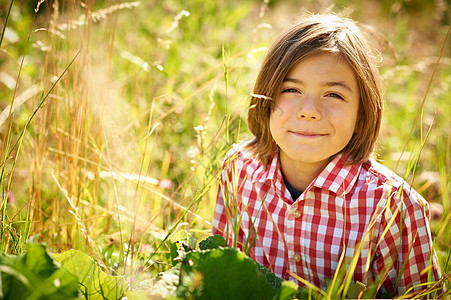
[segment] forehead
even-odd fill
[[[329,82],[344,82],[350,86],[353,90],[357,90],[358,85],[354,70],[353,69],[342,55],[333,53],[320,53],[312,55],[300,60],[291,67],[284,79],[284,81],[302,81],[302,83],[323,84],[327,84]]]

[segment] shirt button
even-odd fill
[[[300,255],[299,254],[295,254],[293,257],[293,259],[295,262],[299,262],[301,259]]]
[[[294,218],[299,218],[301,216],[301,212],[298,210],[294,210],[292,213],[292,214]]]

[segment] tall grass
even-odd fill
[[[1,1],[0,105],[8,121],[1,124],[2,156],[2,250],[9,253],[22,252],[28,238],[46,242],[54,252],[75,248],[88,252],[113,273],[130,275],[134,282],[137,276],[150,276],[168,267],[168,239],[171,234],[183,229],[200,238],[208,236],[215,202],[219,167],[226,152],[232,143],[250,137],[246,127],[246,111],[248,99],[265,47],[278,31],[303,11],[325,11],[329,6],[307,1],[300,8],[295,1],[270,2],[253,0],[239,1],[62,1],[54,0],[28,6],[18,1]],[[385,61],[381,71],[385,81],[387,107],[378,151],[380,160],[406,178],[433,204],[443,208],[443,214],[431,223],[443,275],[449,272],[450,244],[449,181],[451,144],[449,118],[451,111],[450,97],[451,67],[449,42],[443,43],[449,26],[450,12],[447,2],[411,2],[371,1],[356,2],[335,1],[335,10],[367,23],[384,34],[393,45],[382,42],[378,46]],[[443,45],[444,49],[434,77],[432,72]],[[21,150],[12,146],[17,140]]]

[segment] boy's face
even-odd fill
[[[320,53],[307,58],[294,65],[287,75],[276,98],[275,108],[270,117],[270,130],[273,138],[280,148],[280,157],[283,167],[313,167],[317,169],[324,168],[332,156],[338,153],[346,146],[357,129],[355,128],[359,109],[360,95],[358,85],[353,71],[345,60],[336,54]]]

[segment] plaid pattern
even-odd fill
[[[217,201],[213,222],[213,233],[223,235],[231,246],[236,246],[249,254],[253,259],[267,267],[278,276],[297,282],[292,273],[323,289],[327,286],[325,280],[333,277],[343,255],[343,266],[348,270],[352,259],[357,252],[358,259],[352,280],[368,284],[377,279],[384,280],[380,291],[400,293],[413,286],[428,282],[428,271],[423,272],[429,265],[432,257],[432,280],[438,280],[440,276],[436,259],[432,253],[432,241],[428,222],[429,211],[427,202],[404,181],[388,169],[373,160],[360,165],[345,165],[346,156],[337,155],[294,203],[280,173],[279,159],[277,151],[267,169],[240,145],[236,145],[228,154],[220,181]],[[403,274],[397,284],[398,274],[403,270]]]

